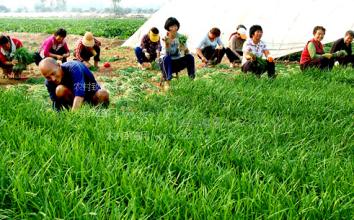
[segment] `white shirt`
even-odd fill
[[[246,54],[251,52],[252,53],[256,55],[258,57],[262,57],[264,53],[264,52],[268,50],[265,43],[262,41],[261,41],[257,44],[254,43],[252,39],[248,39],[244,44],[242,50],[244,55],[242,61],[242,65],[246,63],[247,61],[246,57],[245,56]]]

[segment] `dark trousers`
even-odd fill
[[[66,53],[67,53],[64,48],[64,47],[59,48],[61,49],[55,50],[51,49],[50,52],[51,53],[58,55],[62,55],[61,56],[65,54]],[[66,57],[62,59],[62,63],[63,63],[67,62],[67,58]]]
[[[83,60],[88,62],[93,55],[89,49],[85,47],[84,47],[81,52],[80,54]],[[94,45],[93,49],[96,51],[97,55],[95,56],[94,57],[94,61],[100,61],[100,47],[96,45]]]
[[[60,99],[55,95],[55,93],[57,85],[53,83],[48,82],[48,80],[46,80],[45,83],[45,85],[47,89],[49,94],[52,101],[52,108],[57,111],[60,111],[64,109],[70,109],[73,103],[72,102],[72,101]]]
[[[142,63],[146,62],[150,62],[154,61],[157,57],[157,54],[155,53],[150,53],[150,58],[148,59],[145,55],[145,53],[143,53],[143,49],[140,47],[136,47],[135,49],[135,53],[138,63],[142,64]]]
[[[67,53],[64,48],[65,47],[62,47],[57,50],[55,50],[51,48],[50,53],[58,55],[62,55],[61,56],[65,54],[66,53]],[[41,56],[39,52],[35,52],[34,55],[35,64],[38,66],[40,62],[43,58]],[[62,59],[62,63],[63,63],[67,62],[67,58],[66,57]]]
[[[74,100],[66,100],[62,98],[58,98],[56,95],[56,89],[58,85],[51,83],[46,80],[45,85],[52,101],[52,108],[57,111],[60,111],[65,109],[69,109],[72,107],[73,101]],[[84,97],[84,101],[89,104],[93,106],[93,98],[98,90],[101,89],[99,85],[95,83],[91,83],[93,84],[87,83],[89,84],[79,85],[80,86],[84,86],[85,93]],[[74,95],[73,89],[75,88],[70,88],[66,86]]]
[[[15,65],[9,64],[3,64],[1,61],[0,63],[0,68],[2,68],[3,72],[3,74],[7,76],[12,73],[13,67]]]
[[[186,68],[188,73],[189,77],[193,79],[195,78],[195,66],[194,57],[190,54],[188,54],[183,57],[181,57],[177,59],[172,59],[171,56],[166,56],[160,59],[159,63],[162,71],[163,78],[168,81],[172,79],[172,73],[176,73]]]
[[[353,65],[351,66],[354,67],[354,55],[346,55],[348,56],[340,57],[336,58],[336,61],[338,61],[340,65],[347,66],[349,64]]]
[[[268,76],[268,77],[272,78],[275,77],[275,64],[274,62],[270,62],[266,60],[264,64],[262,64],[258,61],[257,60],[255,61],[247,61],[242,67],[242,71],[246,73],[249,72],[251,72],[259,76],[265,72],[267,72]]]
[[[333,68],[334,64],[334,58],[328,59],[324,57],[320,57],[322,58],[317,59],[305,64],[300,64],[300,69],[303,71],[309,68],[319,68],[321,70],[331,70]]]
[[[227,57],[231,63],[237,62],[240,63],[241,61],[241,60],[230,48],[226,48],[225,51]],[[243,52],[239,52],[237,53],[241,56],[243,56]]]
[[[202,51],[203,56],[208,60],[215,61],[213,64],[219,64],[222,60],[223,57],[225,53],[225,48],[219,49],[214,49],[213,47],[209,46],[202,49]],[[197,56],[200,58],[202,57]]]

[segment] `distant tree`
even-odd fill
[[[0,5],[0,13],[6,13],[10,12],[10,9],[3,5]]]
[[[113,9],[114,13],[118,14],[122,13],[121,12],[120,8],[121,9],[119,6],[119,2],[122,0],[112,0],[113,5]]]
[[[113,9],[111,8],[104,8],[103,11],[103,13],[113,13]]]
[[[24,7],[20,7],[16,9],[15,12],[18,13],[25,13],[29,11],[28,8]]]
[[[91,12],[97,12],[97,8],[92,7],[88,10]]]
[[[56,9],[60,11],[66,11],[66,0],[56,0]]]
[[[51,12],[53,9],[49,7],[47,7],[44,5],[40,3],[41,4],[35,4],[34,9],[36,12]]]
[[[130,8],[125,8],[124,10],[124,14],[128,14],[132,12],[132,9]]]
[[[150,14],[152,14],[156,12],[157,10],[158,9],[151,8],[149,9],[147,9],[147,13]]]
[[[45,12],[57,10],[55,11],[66,11],[66,5],[67,1],[65,0],[40,0],[40,3],[35,5],[35,10],[41,12],[39,11]]]
[[[72,8],[71,10],[72,12],[76,12],[80,13],[84,11],[80,8]]]

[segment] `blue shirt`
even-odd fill
[[[202,50],[206,47],[207,47],[211,46],[214,50],[219,44],[219,46],[223,46],[223,44],[220,38],[220,37],[215,38],[214,41],[211,41],[209,37],[209,35],[208,33],[200,43],[197,48],[198,48]]]
[[[100,88],[93,75],[89,69],[81,62],[77,61],[69,61],[61,65],[63,72],[63,76],[62,80],[60,84],[70,89],[74,96],[79,96],[88,99],[94,95]],[[46,84],[50,97],[52,101],[56,101],[56,95],[55,91],[57,86],[55,83],[46,80],[45,84]]]
[[[170,42],[170,46],[168,49],[164,43],[162,49],[161,57],[167,56],[171,56],[171,59],[176,60],[174,59],[179,59],[182,55],[180,50],[180,46],[179,37],[181,37],[181,34],[177,33],[176,38]],[[186,49],[188,47],[187,44],[185,45]]]

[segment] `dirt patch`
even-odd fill
[[[136,66],[135,60],[135,56],[130,48],[123,48],[119,47],[124,43],[124,40],[116,39],[112,39],[97,37],[98,40],[102,42],[101,53],[101,58],[100,69],[94,75],[104,75],[109,76],[113,75],[112,73],[118,69],[121,69],[132,66]],[[12,33],[9,35],[19,39],[23,42],[24,46],[33,52],[37,51],[44,40],[51,35],[40,33]],[[26,78],[40,78],[41,76],[37,66],[34,63],[28,66],[27,70],[22,73],[22,76]],[[75,35],[68,35],[66,38],[71,54],[68,60],[73,60],[73,52],[76,45],[78,41],[83,36]],[[16,80],[5,78],[5,77],[1,69],[0,74],[0,86],[13,85],[26,82],[23,80]],[[112,66],[109,68],[105,68],[102,66],[104,62],[109,62]]]

